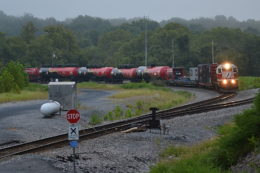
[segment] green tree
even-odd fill
[[[149,42],[149,46],[148,49],[153,53],[148,55],[154,57],[160,61],[158,62],[164,62],[159,65],[167,65],[171,66],[172,64],[172,51],[174,51],[175,57],[175,62],[178,66],[182,66],[187,64],[187,61],[189,61],[190,51],[190,37],[191,33],[188,28],[185,27],[181,25],[174,23],[169,23],[162,28],[157,30],[153,33]]]
[[[74,35],[71,31],[60,25],[56,26],[49,26],[44,29],[47,34],[46,36],[50,41],[51,39],[51,46],[53,50],[52,51],[51,55],[55,55],[56,59],[55,63],[61,64],[70,63],[77,63],[77,59],[76,59],[79,48]]]
[[[26,55],[27,50],[27,46],[26,42],[19,37],[9,37],[8,39],[7,37],[6,43],[2,51],[3,51],[2,54],[3,58],[3,62],[6,63],[12,60],[14,61],[23,59]]]
[[[53,53],[52,40],[47,37],[48,36],[43,35],[38,37],[35,40],[31,41],[29,45],[28,46],[28,50],[26,56],[23,61],[23,63],[30,67],[39,67],[42,65],[52,64],[53,61],[54,63],[56,59],[53,59]]]
[[[28,22],[27,24],[23,26],[21,33],[21,37],[27,44],[30,43],[34,38],[35,40],[35,34],[37,30],[37,29],[32,22]]]

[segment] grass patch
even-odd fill
[[[23,90],[19,93],[11,93],[13,92],[7,93],[1,93],[0,96],[0,103],[10,102],[15,101],[22,101],[31,100],[42,99],[46,99],[48,98],[48,94],[46,92],[42,91],[29,91]]]
[[[29,85],[19,92],[18,93],[16,92],[0,93],[0,103],[10,102],[15,101],[25,101],[30,100],[43,99],[47,99],[48,97],[48,92],[47,94],[48,89],[48,87],[49,86],[45,85],[31,83]]]
[[[81,82],[83,83],[78,83],[77,86],[78,88],[95,89],[102,89],[111,90],[128,89],[145,89],[162,90],[170,90],[170,89],[150,83],[140,82],[142,83],[134,83],[134,82],[122,84],[108,84],[92,82]]]
[[[215,142],[214,140],[210,140],[202,143],[201,144],[190,147],[186,146],[174,147],[176,146],[170,146],[166,149],[160,154],[161,160],[160,162],[151,168],[150,172],[153,173],[184,173],[182,172],[188,173],[192,173],[196,172],[201,173],[217,173],[226,172],[215,167],[214,166],[208,159],[208,155],[213,147]]]
[[[45,92],[46,91],[47,93],[48,89],[48,85],[39,84],[35,83],[30,83],[26,88],[25,86],[24,90],[29,91],[40,91]]]
[[[110,90],[114,90],[121,89],[120,86],[121,85],[115,84],[107,84],[92,82],[81,82],[83,83],[78,83],[77,86],[79,88],[84,89],[82,88],[87,89],[95,89]]]
[[[124,119],[133,117],[141,115],[145,113],[150,112],[149,108],[152,107],[156,107],[160,109],[160,110],[165,109],[171,108],[187,101],[191,96],[191,94],[187,92],[178,92],[178,93],[167,90],[169,89],[163,90],[165,89],[159,90],[158,88],[156,89],[146,89],[142,88],[144,89],[137,89],[123,90],[118,93],[113,95],[114,96],[110,96],[110,98],[117,99],[123,99],[128,98],[128,102],[134,102],[132,103],[128,103],[127,105],[127,109],[124,109],[118,106],[113,110],[104,115],[104,120],[106,121],[110,121]],[[132,97],[133,99],[134,100],[130,101]]]
[[[142,83],[131,83],[121,84],[120,87],[124,89],[144,89],[157,90],[161,90],[168,91],[171,89],[167,88],[166,88],[160,85],[156,85],[151,83],[140,82]]]
[[[160,109],[165,109],[170,108],[183,103],[190,99],[192,95],[190,93],[182,91],[172,92],[171,89],[160,86],[156,86],[150,83],[130,83],[117,85],[107,84],[103,84],[91,82],[86,82],[84,83],[80,83],[79,86],[80,88],[99,89],[115,89],[119,90],[119,92],[109,97],[116,100],[120,100],[120,102],[124,102],[124,99],[127,99],[126,108],[124,108],[117,106],[111,111],[100,117],[93,115],[90,120],[90,124],[95,125],[100,123],[103,121],[110,121],[124,119],[129,118],[140,115],[151,111],[148,109],[151,107],[157,107]]]
[[[138,89],[134,89],[130,90],[124,90],[112,96],[109,97],[111,98],[118,99],[122,99],[135,97],[138,99],[135,104],[130,107],[143,110],[142,111],[142,113],[149,111],[150,106],[151,107],[157,107],[160,109],[165,109],[170,108],[183,103],[188,100],[191,96],[191,94],[187,92],[176,92],[160,90],[156,90]]]
[[[260,88],[260,77],[239,77],[239,90],[244,90],[256,88]]]

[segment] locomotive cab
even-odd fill
[[[220,64],[216,69],[216,70],[218,85],[221,88],[229,90],[236,89],[238,89],[238,68],[233,64],[227,63],[223,63],[225,64]]]

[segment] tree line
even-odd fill
[[[76,64],[84,66],[92,65],[113,66],[117,66],[123,64],[133,64],[136,66],[144,65],[145,49],[145,30],[147,30],[147,40],[148,64],[163,65],[172,66],[174,56],[174,62],[175,66],[191,67],[203,63],[212,63],[212,41],[214,41],[213,49],[215,62],[229,61],[238,65],[241,75],[249,75],[260,76],[260,71],[259,67],[260,63],[260,36],[256,33],[246,31],[238,28],[216,27],[209,29],[203,29],[198,31],[185,24],[180,24],[173,22],[163,24],[147,19],[142,18],[128,22],[123,22],[119,20],[115,20],[111,21],[87,16],[80,16],[74,19],[68,19],[62,23],[54,20],[46,19],[51,24],[39,26],[34,17],[29,15],[30,21],[21,26],[18,35],[13,35],[3,32],[0,24],[0,59],[3,64],[13,61],[18,61],[28,67],[38,67],[46,64],[50,65],[57,64]]]

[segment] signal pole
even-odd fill
[[[145,65],[147,68],[147,20],[146,16],[144,17],[145,21]]]
[[[212,63],[214,63],[214,41],[212,39]]]
[[[172,67],[173,69],[175,65],[175,61],[174,63],[175,60],[174,57],[175,59],[174,54],[174,39],[172,39]]]

